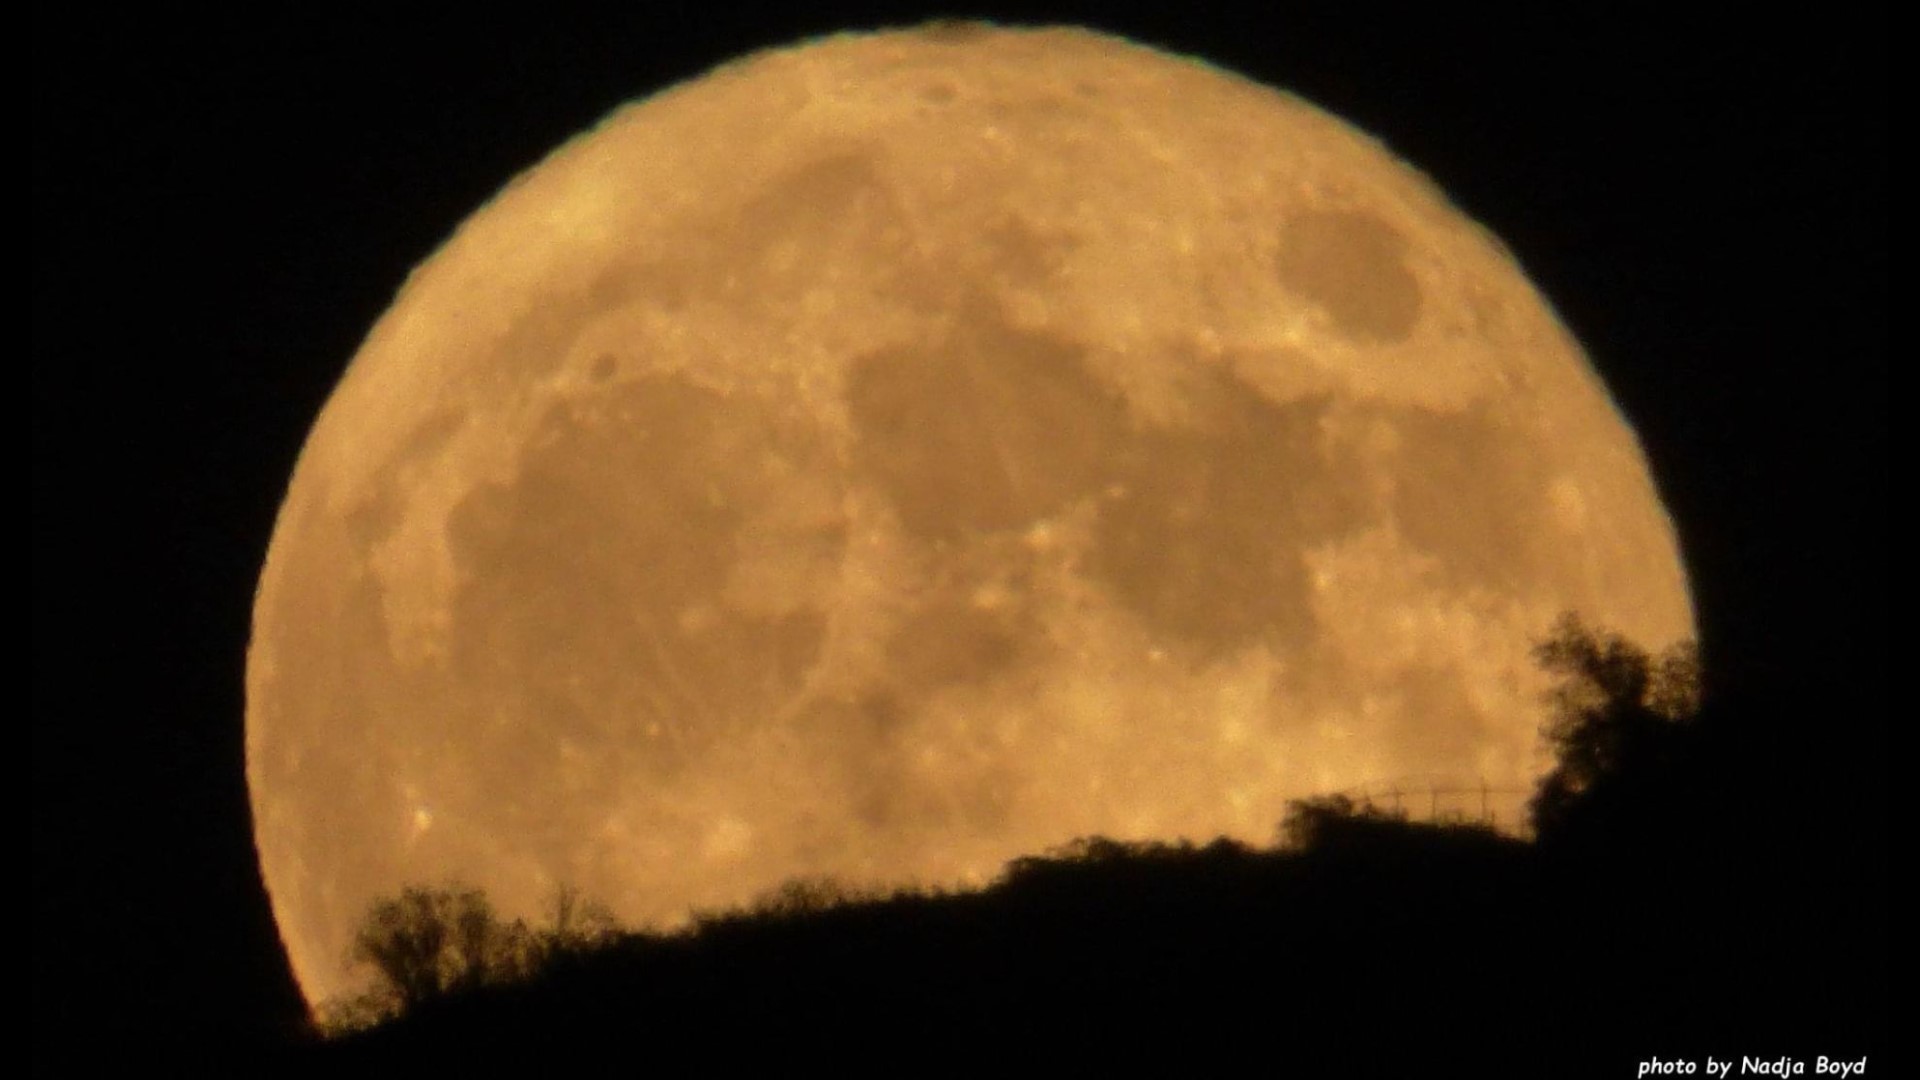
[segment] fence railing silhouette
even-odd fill
[[[1494,828],[1517,833],[1528,830],[1526,803],[1535,791],[1530,787],[1495,786],[1482,777],[1468,782],[1458,777],[1416,775],[1365,782],[1331,793],[1348,799],[1360,808],[1410,820],[1446,824],[1484,824]]]

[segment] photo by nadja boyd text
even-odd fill
[[[1636,1074],[1637,1078],[1698,1075],[1709,1077],[1747,1076],[1766,1076],[1783,1077],[1812,1075],[1851,1078],[1867,1075],[1867,1056],[1856,1059],[1832,1058],[1822,1055],[1810,1061],[1786,1056],[1771,1058],[1744,1056],[1722,1060],[1708,1056],[1697,1062],[1686,1058],[1663,1059],[1652,1057],[1640,1060]]]

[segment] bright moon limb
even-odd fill
[[[1084,30],[987,30],[846,35],[755,56],[621,110],[507,187],[415,272],[355,358],[310,435],[280,515],[260,584],[248,668],[248,770],[264,872],[301,987],[314,1003],[355,988],[347,950],[367,903],[410,884],[461,878],[521,915],[569,881],[643,926],[742,901],[802,874],[876,883],[983,881],[1011,858],[1082,836],[1269,840],[1288,799],[1413,774],[1523,787],[1544,769],[1531,645],[1565,609],[1654,645],[1692,634],[1691,604],[1673,533],[1635,439],[1575,344],[1501,247],[1374,141],[1297,99],[1196,62]]]

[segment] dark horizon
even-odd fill
[[[59,1044],[138,1054],[154,1046],[270,1045],[295,1033],[304,1010],[279,945],[254,856],[244,774],[242,670],[259,564],[297,452],[325,395],[408,271],[505,180],[618,104],[748,51],[839,28],[920,23],[931,11],[841,5],[771,20],[690,8],[453,26],[423,20],[382,25],[287,13],[248,23],[129,14],[111,25],[44,11],[34,44],[34,904],[41,926],[84,929],[35,939],[35,1050]],[[1639,436],[1678,529],[1690,574],[1710,690],[1747,719],[1753,826],[1728,814],[1729,843],[1765,822],[1787,872],[1827,871],[1884,924],[1887,866],[1885,24],[1843,10],[1815,22],[1506,8],[1398,13],[1391,21],[1325,4],[1279,16],[1115,15],[1064,5],[982,13],[1016,22],[1079,22],[1205,59],[1293,91],[1381,138],[1504,241],[1581,342]]]
[[[1498,832],[1485,820],[1426,820],[1337,796],[1296,801],[1269,844],[1124,842],[1095,836],[1014,861],[984,888],[874,887],[819,878],[797,879],[739,908],[696,913],[690,927],[669,932],[622,929],[582,895],[559,893],[544,920],[507,922],[477,889],[417,887],[380,902],[362,924],[355,948],[373,989],[322,1009],[324,1036],[285,1050],[289,1069],[380,1071],[544,1058],[556,1048],[580,1061],[709,1054],[747,1039],[800,1059],[838,1062],[855,1045],[883,1055],[948,1042],[959,1061],[1014,1050],[1030,1061],[1247,1058],[1227,1033],[1263,1033],[1280,1061],[1360,1075],[1450,1075],[1466,1060],[1482,1075],[1611,1076],[1745,1059],[1885,1065],[1879,915],[1868,895],[1829,896],[1821,874],[1778,873],[1766,838],[1796,812],[1772,806],[1745,832],[1737,796],[1759,761],[1736,710],[1699,698],[1698,671],[1684,659],[1649,658],[1577,630],[1558,634],[1543,655],[1566,690],[1549,735],[1559,762],[1529,802],[1530,840]],[[1842,917],[1791,938],[1767,930],[1816,912]]]

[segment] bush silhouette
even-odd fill
[[[1406,823],[1405,815],[1390,812],[1373,804],[1357,802],[1346,795],[1337,794],[1291,801],[1278,831],[1284,847],[1301,851],[1323,848],[1357,831],[1364,831],[1370,826]]]
[[[477,889],[458,887],[432,889],[413,886],[394,898],[381,899],[372,906],[354,941],[354,960],[372,966],[378,979],[370,1004],[398,1012],[415,1009],[438,998],[526,972],[534,960],[533,942],[522,924],[501,924],[485,896]]]
[[[584,899],[575,887],[561,885],[549,907],[549,924],[537,931],[518,918],[509,923],[498,918],[482,890],[455,884],[441,888],[409,887],[396,897],[379,899],[370,908],[354,940],[353,959],[374,969],[375,985],[364,993],[328,1006],[321,1027],[336,1032],[360,1030],[480,988],[527,980],[563,960],[583,956],[615,941],[622,929],[605,906]]]
[[[1535,833],[1543,839],[1566,827],[1574,816],[1623,776],[1643,782],[1676,754],[1687,723],[1701,708],[1702,676],[1695,645],[1678,643],[1657,656],[1614,633],[1592,629],[1570,614],[1562,616],[1550,636],[1534,649],[1541,666],[1561,679],[1550,698],[1551,714],[1541,731],[1555,754],[1556,766],[1542,779],[1529,806]]]
[[[549,909],[549,924],[546,930],[531,934],[533,966],[539,966],[563,955],[589,952],[613,941],[621,931],[620,925],[605,905],[584,897],[576,887],[562,884],[556,891]]]

